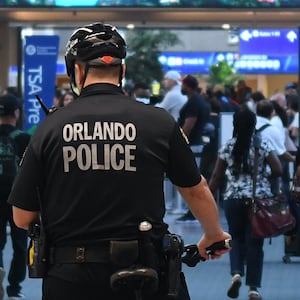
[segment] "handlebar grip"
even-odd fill
[[[200,255],[198,247],[196,244],[190,244],[192,245],[187,245],[184,247],[184,251],[186,254],[186,255],[182,257],[182,262],[186,264],[187,266],[192,267],[196,266],[199,262],[201,260],[206,260]]]
[[[217,242],[212,244],[212,245],[206,248],[206,253],[209,255],[214,255],[216,250],[223,250],[230,249],[232,246],[232,240],[230,239],[225,239],[227,240]]]
[[[198,247],[195,243],[190,245],[186,245],[184,248],[185,256],[182,257],[182,262],[189,266],[189,267],[193,267],[197,265],[200,261],[205,261],[206,259],[200,255]],[[230,239],[225,239],[227,240],[217,242],[206,248],[206,253],[209,255],[214,255],[216,250],[223,250],[230,249],[232,245],[232,240]]]

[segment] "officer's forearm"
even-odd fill
[[[219,237],[217,236],[223,237],[223,231],[220,225],[219,220],[219,216],[217,207],[216,203],[204,177],[203,176],[201,182],[195,186],[187,188],[178,187],[178,189],[189,206],[194,216],[200,221],[204,231],[208,239],[215,239]]]

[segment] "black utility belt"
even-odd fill
[[[60,247],[50,248],[49,263],[52,264],[63,263],[65,264],[70,263],[93,263],[108,262],[110,259],[110,248],[109,243],[99,246],[82,246],[74,247],[76,246]]]

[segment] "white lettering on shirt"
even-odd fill
[[[70,172],[70,165],[73,164],[83,171],[92,170],[97,170],[136,171],[135,162],[135,157],[136,145],[132,143],[136,138],[136,128],[134,124],[130,123],[125,124],[118,122],[95,122],[93,125],[86,122],[81,123],[77,122],[70,124],[65,124],[62,131],[62,137],[64,142],[68,143],[82,141],[78,146],[66,145],[62,147],[64,164],[64,172]],[[103,141],[103,143],[97,143],[97,141]],[[92,141],[92,143],[85,143],[88,141]]]

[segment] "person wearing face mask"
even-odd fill
[[[203,142],[202,138],[204,129],[206,124],[209,123],[210,117],[210,113],[211,109],[209,103],[200,95],[199,90],[199,85],[198,81],[195,77],[191,75],[187,75],[182,82],[182,89],[181,87],[182,94],[186,95],[189,98],[180,111],[179,116],[178,123],[187,137],[189,142],[190,147],[194,154],[199,170],[200,168],[201,159],[201,155],[203,148]],[[193,215],[189,209],[185,214],[177,219],[175,223],[183,223],[194,222],[196,221]]]

